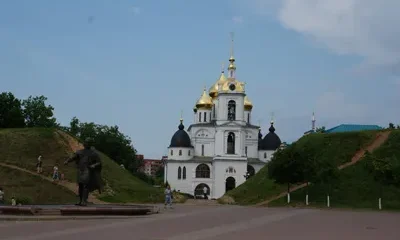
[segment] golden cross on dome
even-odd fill
[[[180,119],[181,122],[183,122],[183,110],[181,110]]]

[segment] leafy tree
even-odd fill
[[[78,139],[83,140],[88,137],[93,138],[95,142],[94,147],[108,156],[115,161],[119,165],[123,164],[125,168],[144,180],[148,182],[151,181],[146,178],[138,173],[138,169],[143,166],[143,161],[136,157],[136,150],[133,146],[130,138],[119,131],[118,126],[109,126],[96,124],[92,122],[89,123],[85,122],[80,122],[75,116],[70,123],[69,132],[73,135],[77,137]]]
[[[268,164],[268,173],[269,177],[275,179],[276,182],[286,184],[288,185],[288,193],[290,188],[290,185],[304,180],[304,175],[303,170],[305,165],[301,158],[300,154],[294,150],[295,143],[290,146],[284,150],[278,150],[274,155],[274,156]]]
[[[327,195],[329,195],[331,191],[332,185],[338,180],[339,176],[339,171],[336,165],[331,161],[322,161],[317,164],[317,165],[315,169],[316,170],[314,175],[312,178],[312,182],[315,183],[325,186],[326,191]]]
[[[44,95],[34,97],[30,96],[27,100],[23,100],[22,105],[24,109],[23,110],[25,121],[27,127],[55,127],[57,126],[56,122],[56,118],[55,118],[53,113],[54,109],[51,105],[46,105],[47,98]]]
[[[78,136],[79,132],[79,123],[80,123],[78,118],[77,117],[73,117],[71,121],[70,122],[70,126],[69,130],[72,135],[77,136]]]
[[[388,129],[395,129],[395,125],[393,123],[389,123]]]
[[[0,128],[17,128],[24,127],[25,125],[24,118],[21,105],[21,101],[14,96],[11,92],[4,92],[0,94]]]
[[[317,126],[316,131],[318,133],[324,133],[326,130],[325,126],[323,126],[319,128]]]

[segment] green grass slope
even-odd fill
[[[76,171],[73,163],[68,166],[62,166],[65,159],[73,153],[70,147],[70,143],[53,129],[35,128],[26,128],[24,129],[4,129],[0,130],[0,163],[5,163],[23,168],[34,172],[38,156],[42,154],[43,160],[43,174],[47,176],[51,176],[54,165],[58,165],[60,172],[64,173],[67,181],[76,182]],[[101,154],[103,169],[102,175],[106,185],[104,193],[97,197],[101,200],[111,202],[135,202],[139,203],[154,202],[161,202],[163,197],[161,189],[155,188],[135,177],[119,166],[109,158],[103,154]],[[16,187],[9,188],[5,185],[4,189],[11,194],[15,192],[24,192]],[[14,172],[10,172],[4,177],[15,178]],[[44,198],[33,198],[28,191],[25,197],[40,200]],[[64,191],[56,193],[61,197]]]
[[[382,196],[382,205],[383,209],[400,210],[400,188],[392,185],[382,184],[376,181],[366,166],[368,163],[366,159],[340,171],[339,179],[332,187],[332,191],[330,194],[330,203],[331,207],[346,208],[378,209],[378,197]],[[379,158],[394,157],[400,158],[400,130],[393,130],[389,136],[388,140],[380,147],[373,152],[372,156]],[[326,187],[319,185],[310,185],[308,190],[310,206],[322,207],[326,207]],[[305,199],[306,189],[301,189],[291,194],[291,205],[305,205]],[[285,197],[269,203],[270,206],[280,206],[287,205]],[[380,195],[381,190],[383,195]]]
[[[331,134],[313,134],[307,135],[299,139],[294,146],[290,146],[287,148],[304,149],[308,149],[311,153],[313,155],[323,161],[334,161],[338,166],[344,163],[349,162],[355,153],[362,148],[370,144],[378,133],[375,131],[363,131],[361,132],[335,133]],[[287,186],[278,184],[272,179],[268,178],[268,167],[267,165],[254,176],[241,185],[227,193],[225,197],[232,197],[236,203],[244,205],[251,204],[256,204],[279,194],[287,189]]]
[[[41,203],[44,204],[53,204],[57,203],[62,204],[70,204],[76,202],[76,195],[69,190],[52,183],[37,176],[35,176],[25,172],[0,166],[0,185],[5,191],[5,195],[6,203],[10,203],[12,197],[15,197],[18,203],[25,204]]]

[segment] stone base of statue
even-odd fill
[[[6,206],[4,205],[0,206],[0,214],[7,215],[60,215],[58,216],[67,215],[71,216],[92,215],[112,215],[116,216],[121,215],[145,215],[157,213],[159,212],[159,207],[150,205],[118,205],[114,204],[96,205],[92,205],[88,204],[87,206],[65,205],[34,205],[12,206]]]

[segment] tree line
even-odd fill
[[[112,159],[120,165],[123,164],[125,168],[136,175],[141,175],[137,172],[142,166],[143,162],[136,158],[137,151],[132,144],[131,138],[119,131],[119,126],[111,126],[96,124],[93,122],[80,122],[78,118],[73,117],[69,126],[63,126],[58,123],[54,115],[54,107],[46,103],[48,97],[42,96],[30,96],[26,99],[21,100],[17,98],[10,92],[4,92],[0,94],[0,128],[17,128],[34,127],[57,128],[67,132],[74,136],[81,141],[88,137],[93,138],[95,142],[94,147]],[[141,179],[146,178],[142,176]]]

